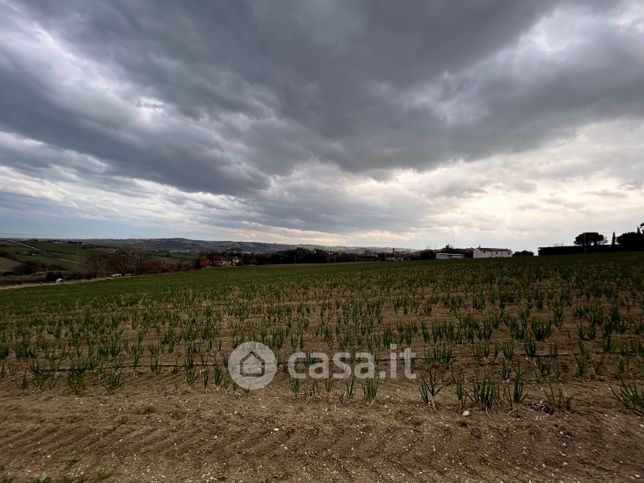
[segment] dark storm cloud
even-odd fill
[[[620,19],[635,2],[500,0],[390,2],[386,1],[142,2],[35,1],[23,2],[0,1],[0,130],[42,143],[45,147],[0,147],[0,163],[28,173],[62,166],[105,188],[110,177],[144,179],[191,191],[230,195],[245,201],[246,217],[268,225],[333,230],[385,225],[398,229],[406,223],[400,209],[376,203],[357,203],[354,217],[346,214],[354,200],[333,187],[333,179],[285,183],[287,177],[307,163],[321,162],[338,167],[341,172],[387,178],[392,168],[412,168],[423,171],[457,159],[474,160],[496,154],[526,151],[550,140],[571,138],[581,126],[604,120],[644,117],[644,65],[641,27]],[[553,44],[551,52],[526,35],[548,18],[555,26],[561,16],[561,31],[546,32]],[[84,168],[83,155],[100,165]]]
[[[0,121],[0,128],[56,147],[90,155],[104,161],[113,175],[142,178],[168,184],[173,184],[188,190],[213,190],[217,192],[230,193],[231,188],[242,195],[249,189],[257,189],[265,185],[265,178],[254,169],[238,170],[222,151],[215,141],[195,135],[189,131],[164,132],[160,135],[138,128],[125,117],[119,119],[117,111],[109,113],[110,106],[102,106],[107,110],[92,112],[82,111],[82,105],[75,105],[74,101],[65,105],[57,101],[58,87],[49,85],[47,77],[38,78],[39,72],[18,67],[0,70],[0,103],[2,110]],[[93,98],[79,99],[75,102],[92,104]],[[35,158],[34,162],[40,164],[41,160]],[[4,161],[10,163],[12,158]]]

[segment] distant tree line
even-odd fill
[[[160,273],[175,271],[188,270],[194,268],[194,263],[190,262],[183,262],[159,257],[152,253],[136,248],[128,248],[126,249],[119,249],[112,252],[93,254],[87,257],[84,262],[82,267],[81,274],[83,277],[92,278],[116,274],[135,274],[133,275]]]
[[[438,250],[428,249],[410,252],[406,251],[397,252],[394,250],[390,251],[357,253],[335,252],[319,249],[298,248],[268,253],[247,253],[218,251],[206,253],[202,257],[211,260],[220,257],[228,258],[237,257],[240,261],[240,265],[290,264],[297,263],[332,263],[378,261],[425,260],[434,260],[437,253],[455,253],[462,254],[467,258],[472,258],[474,251],[470,248],[455,248],[448,245]]]
[[[318,249],[309,249],[298,247],[298,248],[267,253],[256,253],[217,251],[208,252],[202,256],[209,260],[215,260],[222,257],[227,259],[231,259],[235,257],[239,259],[239,265],[257,265],[280,264],[315,263],[335,263],[346,262],[369,261],[377,260],[376,254],[367,254],[334,252]]]
[[[642,230],[644,227],[644,222],[636,227],[636,231],[626,232],[618,236],[613,232],[610,243],[605,236],[597,232],[585,232],[576,236],[572,246],[564,246],[542,247],[538,250],[540,255],[570,254],[579,253],[607,253],[619,251],[639,251],[644,250],[644,234]]]
[[[513,253],[513,257],[517,257],[534,256],[534,252],[527,250],[521,250],[523,251],[518,251]]]

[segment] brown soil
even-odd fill
[[[20,265],[20,263],[10,259],[4,257],[0,257],[0,273],[14,269],[16,266]]]
[[[0,475],[20,481],[32,481],[43,477],[122,481],[232,481],[299,480],[558,481],[620,481],[641,479],[644,475],[644,420],[640,414],[621,407],[610,393],[606,382],[596,380],[566,386],[571,394],[584,395],[574,400],[572,411],[550,413],[544,410],[542,387],[536,383],[527,388],[528,398],[513,411],[469,408],[470,416],[463,416],[450,388],[437,396],[437,410],[419,402],[417,385],[409,381],[383,382],[374,403],[366,404],[359,386],[353,401],[337,402],[345,386],[337,381],[329,394],[321,384],[319,396],[309,398],[291,395],[286,375],[280,372],[266,389],[246,393],[209,386],[189,388],[180,376],[129,375],[123,386],[109,396],[101,386],[92,385],[82,396],[74,396],[68,389],[63,376],[52,390],[18,389],[15,375],[0,380]]]

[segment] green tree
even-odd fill
[[[574,244],[580,246],[589,246],[591,245],[596,246],[600,244],[605,244],[607,240],[604,236],[599,233],[595,232],[585,232],[578,235],[574,240]]]
[[[644,248],[644,234],[636,232],[627,232],[617,237],[617,243],[623,247],[634,248]]]

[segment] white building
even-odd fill
[[[508,249],[496,248],[484,248],[478,247],[473,250],[473,258],[493,258],[508,257],[512,257],[512,251]]]
[[[460,259],[464,258],[464,254],[452,253],[442,253],[442,252],[436,254],[436,259],[440,260],[445,259]]]

